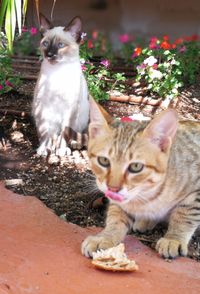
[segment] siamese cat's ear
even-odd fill
[[[46,32],[48,30],[52,28],[53,28],[53,26],[51,22],[42,14],[40,12],[39,18],[40,16],[40,31],[42,34]]]
[[[75,16],[77,17],[74,17],[71,21],[64,29],[64,31],[69,31],[76,41],[77,42],[79,43],[81,41],[82,27],[82,21],[80,17],[79,16]]]

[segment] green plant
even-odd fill
[[[2,94],[10,91],[14,89],[15,89],[15,87],[19,85],[20,81],[21,80],[17,77],[13,76],[13,72],[11,64],[11,59],[6,49],[2,47],[0,47],[0,94]]]
[[[24,28],[22,28],[22,34],[18,36],[15,40],[13,47],[13,50],[14,54],[21,55],[40,55],[38,47],[40,38],[40,35],[35,27],[31,27],[30,29]]]
[[[93,63],[89,62],[85,62],[82,66],[88,85],[89,91],[91,94],[97,101],[104,100],[108,99],[109,95],[109,91],[116,89],[122,89],[124,88],[123,84],[120,83],[126,79],[122,73],[114,73],[109,69],[110,63],[108,60],[102,60],[99,64],[94,65]]]
[[[195,82],[200,70],[200,44],[199,40],[194,38],[194,36],[193,35],[194,40],[185,41],[178,46],[177,55],[177,59],[180,63],[180,68],[182,72],[182,74],[183,82],[191,84]]]
[[[3,0],[1,1],[0,14],[0,30],[2,30],[2,26],[4,25],[4,27],[8,43],[8,49],[12,54],[13,47],[13,43],[15,35],[16,27],[18,28],[18,31],[20,35],[25,16],[26,13],[28,0],[23,0],[25,1],[19,0]]]
[[[137,66],[136,65],[137,73],[136,80],[145,82],[150,92],[155,93],[164,98],[172,99],[178,95],[178,90],[183,84],[181,80],[182,70],[181,72],[180,63],[177,59],[175,53],[171,52],[170,50],[166,50],[162,51],[160,50],[154,51],[148,48],[143,49],[139,59],[143,61]]]

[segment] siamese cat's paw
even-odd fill
[[[80,150],[83,146],[81,143],[74,140],[71,140],[70,145],[72,149],[76,150]]]
[[[59,148],[55,150],[55,155],[61,157],[63,157],[67,155],[68,156],[72,154],[70,153],[72,153],[70,148],[69,147],[65,147],[63,148]]]
[[[38,147],[37,151],[36,151],[38,156],[44,156],[44,157],[48,156],[49,153],[46,147],[42,145]]]

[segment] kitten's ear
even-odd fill
[[[64,29],[64,31],[69,31],[76,41],[77,42],[79,43],[81,41],[82,25],[82,21],[80,17],[79,16],[75,16],[77,17],[74,17],[71,21]]]
[[[42,14],[40,12],[39,16],[40,20],[40,31],[42,34],[46,32],[48,30],[52,28],[53,28],[53,26],[51,22]]]
[[[109,123],[113,120],[111,116],[105,111],[105,109],[96,103],[92,97],[90,95],[90,116],[89,133],[89,137],[94,139],[97,136],[102,135],[109,131],[110,130],[109,125]]]
[[[161,151],[166,152],[170,149],[173,140],[176,134],[177,129],[178,125],[178,116],[175,110],[171,109],[167,109],[169,110],[164,111],[155,117],[150,123],[144,131],[143,134],[144,137],[148,138],[151,142],[159,147]]]

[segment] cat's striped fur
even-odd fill
[[[189,242],[194,232],[200,224],[200,123],[192,121],[178,121],[177,115],[174,110],[166,110],[149,122],[141,122],[135,121],[131,123],[123,122],[111,122],[111,118],[91,100],[91,121],[89,129],[89,141],[88,152],[92,169],[96,176],[98,186],[103,192],[110,191],[111,195],[120,195],[121,201],[110,199],[105,229],[96,236],[90,236],[82,243],[82,253],[87,256],[91,256],[93,252],[100,248],[108,248],[120,243],[131,229],[143,232],[151,229],[160,221],[165,220],[169,221],[167,233],[157,242],[156,249],[160,255],[166,258],[173,258],[179,255],[187,255]]]

